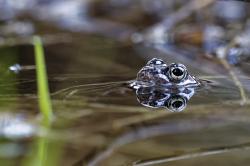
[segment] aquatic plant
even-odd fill
[[[45,60],[44,56],[44,52],[41,39],[37,36],[36,35],[33,39],[34,46],[36,66],[37,68],[36,72],[37,76],[37,83],[38,93],[39,101],[38,99],[39,105],[39,109],[43,116],[43,121],[47,123],[52,119],[52,109],[50,95],[49,96],[48,80],[46,70]]]

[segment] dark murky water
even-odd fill
[[[228,75],[196,75],[201,78],[208,78],[213,82],[197,90],[189,102],[186,110],[180,113],[172,113],[164,109],[149,109],[139,104],[134,91],[125,86],[126,82],[135,78],[138,70],[145,64],[146,60],[141,58],[133,49],[116,44],[114,41],[96,37],[83,36],[81,43],[58,44],[45,47],[49,79],[56,119],[51,132],[53,141],[62,141],[62,152],[64,157],[60,161],[61,165],[83,165],[87,162],[97,165],[130,165],[136,161],[156,159],[183,154],[204,149],[228,147],[249,142],[248,122],[249,118],[248,106],[240,106],[239,102],[240,98],[239,92]],[[7,78],[3,79],[1,96],[3,113],[14,114],[23,114],[28,120],[36,124],[38,110],[37,106],[35,72],[33,69],[21,71],[17,74],[5,73]],[[197,165],[201,164],[208,165],[212,163],[216,165],[229,165],[235,162],[244,165],[249,162],[247,149],[233,152],[169,163],[169,165]],[[2,154],[2,160],[10,165],[19,163],[22,157],[29,154],[30,139],[28,142],[4,141],[2,150],[3,152],[7,145],[8,149],[15,148],[14,152],[10,152],[9,156],[5,157],[6,153]],[[13,60],[8,64],[18,63],[22,66],[34,66],[32,46],[18,46],[3,50],[12,53]],[[17,154],[17,149],[23,150]]]
[[[89,33],[70,32],[36,20],[37,32],[43,34],[66,34],[67,40],[61,40],[45,43],[45,52],[54,113],[54,121],[50,129],[42,128],[39,124],[40,117],[38,112],[36,81],[33,46],[24,42],[16,43],[10,42],[0,48],[0,70],[1,74],[0,85],[0,134],[1,138],[0,151],[0,165],[7,166],[23,165],[29,156],[33,155],[34,144],[39,137],[45,138],[48,142],[47,153],[47,160],[63,166],[100,165],[110,166],[135,165],[141,166],[146,165],[209,165],[227,166],[234,165],[247,165],[250,161],[249,154],[250,143],[249,120],[250,113],[249,101],[242,105],[240,92],[227,70],[222,67],[218,62],[214,62],[205,58],[196,58],[182,51],[181,54],[189,56],[172,56],[170,49],[159,48],[155,49],[143,44],[133,44]],[[145,107],[138,102],[135,91],[128,87],[128,82],[136,78],[137,72],[152,58],[161,58],[169,63],[178,62],[185,64],[191,74],[203,80],[204,85],[195,89],[195,93],[189,100],[185,110],[181,112],[171,112],[166,109],[154,109]],[[249,96],[249,83],[250,79],[247,60],[240,67],[234,67],[235,71],[240,71],[238,76]],[[10,72],[9,67],[16,64],[20,64],[20,72]]]

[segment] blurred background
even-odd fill
[[[0,0],[0,155],[0,166],[7,166],[128,166],[164,165],[175,166],[181,165],[192,166],[199,165],[210,166],[245,166],[249,164],[250,140],[250,108],[249,104],[250,74],[250,2],[246,0],[21,0]],[[173,63],[181,63],[186,66],[190,75],[197,77],[202,84],[200,87],[191,89],[188,96],[182,93],[164,91],[159,93],[151,89],[144,95],[128,86],[136,77],[139,70],[152,58],[160,58],[168,64]],[[48,73],[48,78],[53,110],[53,122],[48,126],[42,125],[41,115],[39,111],[37,92],[36,68],[32,40],[34,35],[38,35],[42,39]],[[145,103],[169,100],[163,98],[168,95],[175,98],[179,96],[183,99],[182,112],[171,112],[171,108],[167,106],[159,108],[151,108]]]

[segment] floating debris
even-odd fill
[[[34,65],[30,65],[22,66],[19,64],[15,64],[9,67],[10,72],[11,71],[16,74],[17,74],[22,71],[28,70],[32,70],[36,69],[36,66]]]
[[[10,65],[9,70],[17,74],[18,73],[20,72],[22,68],[21,67],[19,64],[15,64],[11,66]]]

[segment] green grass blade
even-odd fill
[[[50,121],[51,121],[53,113],[52,112],[52,106],[49,92],[48,83],[47,73],[45,60],[43,47],[41,39],[37,36],[36,35],[33,39],[33,42],[35,50],[35,58],[36,64],[37,70],[36,68],[37,78],[37,83],[39,102],[39,109],[43,116],[43,122],[47,123]]]

